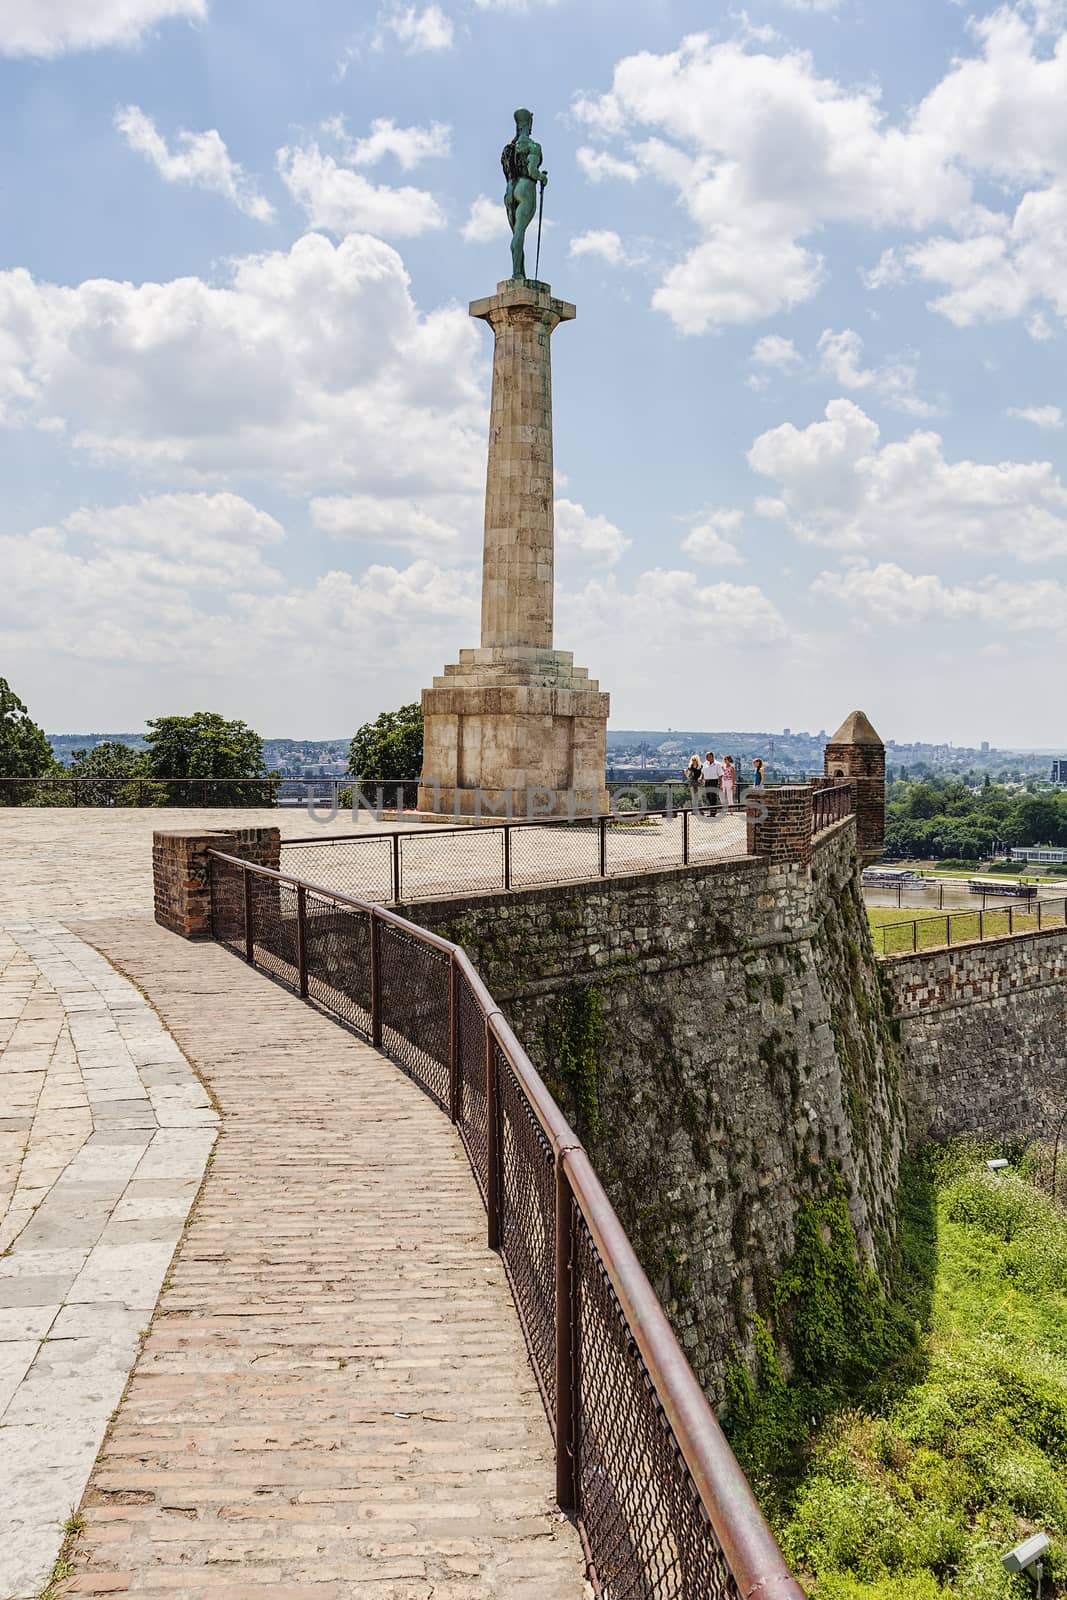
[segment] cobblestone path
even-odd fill
[[[580,1541],[555,1508],[550,1438],[500,1263],[485,1247],[484,1215],[460,1145],[446,1119],[390,1062],[217,947],[187,944],[143,921],[86,922],[80,930],[145,992],[219,1102],[222,1130],[124,1400],[92,1473],[82,1507],[85,1523],[59,1594],[132,1594],[147,1600],[409,1600],[551,1600],[584,1594]]]

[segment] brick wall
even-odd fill
[[[763,857],[777,865],[793,863],[804,867],[811,863],[813,822],[812,787],[798,785],[762,790],[759,794],[753,793],[747,819],[748,851],[750,855]]]
[[[169,930],[189,939],[212,938],[212,894],[210,850],[220,851],[278,870],[280,858],[280,830],[274,826],[221,831],[187,832],[156,831],[153,835],[153,869],[155,921]],[[243,889],[237,872],[221,873],[216,895],[217,909],[226,926],[215,930],[219,936],[233,936],[238,925],[243,926]]]

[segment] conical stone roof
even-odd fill
[[[851,713],[839,729],[827,742],[832,745],[858,745],[871,744],[881,746],[883,742],[863,711],[857,710]]]

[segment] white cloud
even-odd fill
[[[555,500],[555,526],[557,545],[561,552],[569,552],[613,565],[633,542],[602,514],[591,514],[580,504],[566,498]]]
[[[849,328],[837,333],[827,328],[818,339],[818,351],[823,372],[847,389],[873,389],[893,408],[911,415],[924,417],[936,414],[936,407],[925,401],[915,392],[918,374],[916,364],[905,360],[890,361],[877,368],[863,367],[864,344],[860,335]]]
[[[421,7],[415,4],[397,4],[385,6],[379,14],[374,41],[374,48],[383,49],[389,35],[401,44],[409,54],[449,50],[454,42],[454,24],[438,3],[432,3]]]
[[[311,518],[316,526],[333,537],[362,542],[395,545],[440,559],[461,554],[472,555],[473,534],[481,517],[477,496],[433,496],[420,499],[366,495],[315,497],[310,503]]]
[[[854,612],[867,612],[886,622],[902,624],[928,623],[932,621],[975,622],[1028,632],[1037,629],[1067,632],[1067,585],[1048,579],[1022,583],[991,579],[979,586],[947,584],[934,574],[912,574],[889,562],[875,567],[856,566],[843,573],[823,572],[812,582],[812,591],[841,602]]]
[[[574,237],[570,242],[569,252],[570,258],[579,258],[583,256],[594,256],[613,266],[629,265],[629,261],[620,236],[616,231],[607,229],[587,231]]]
[[[939,434],[920,430],[901,442],[882,445],[878,425],[852,401],[837,398],[826,407],[825,420],[799,430],[791,422],[760,435],[747,455],[753,470],[777,482],[778,499],[759,504],[761,512],[784,517],[800,538],[845,549],[903,545],[973,554],[981,550],[1009,553],[1027,562],[1067,556],[1067,488],[1050,463],[946,461]]]
[[[970,181],[909,128],[890,125],[871,90],[849,89],[817,73],[810,55],[794,50],[774,56],[736,40],[717,43],[708,34],[696,34],[670,54],[643,53],[618,62],[609,94],[576,102],[574,114],[594,132],[611,139],[614,156],[629,143],[627,158],[673,188],[703,237],[667,273],[653,300],[686,333],[704,332],[729,323],[755,320],[812,297],[823,277],[823,263],[809,241],[829,224],[924,226],[969,204]]]
[[[743,514],[739,510],[731,509],[712,512],[688,533],[681,548],[695,559],[709,564],[728,565],[741,565],[744,559],[733,541],[742,526]]]
[[[793,371],[804,364],[793,340],[780,335],[772,334],[761,337],[754,345],[749,359],[755,366],[785,371]]]
[[[449,158],[451,152],[451,128],[446,124],[435,122],[428,127],[418,126],[400,127],[389,118],[378,118],[372,121],[368,135],[355,139],[349,137],[344,117],[334,117],[324,124],[324,130],[342,144],[346,162],[355,167],[373,165],[388,156],[394,156],[403,170],[410,171],[425,160]]]
[[[281,588],[282,575],[263,561],[264,548],[279,544],[285,535],[277,521],[237,495],[176,493],[144,498],[135,504],[81,509],[56,526],[38,528],[25,535],[0,535],[0,560],[6,579],[0,591],[0,638],[70,655],[109,660],[154,661],[179,658],[196,644],[183,633],[196,619],[205,595],[220,596]]]
[[[579,591],[557,596],[558,634],[561,639],[579,639],[596,648],[590,658],[612,688],[647,677],[650,660],[664,659],[677,665],[680,646],[695,639],[704,643],[720,629],[728,631],[733,645],[786,639],[789,631],[779,611],[758,587],[723,582],[706,585],[692,571],[656,569],[640,573],[632,589],[624,589],[615,578],[592,581]]]
[[[70,287],[38,282],[24,268],[0,273],[0,426],[36,425],[62,431],[76,453],[220,483],[254,473],[269,481],[372,493],[478,492],[484,483],[485,400],[477,334],[464,311],[452,307],[423,316],[412,301],[407,274],[396,251],[378,239],[356,233],[335,246],[322,234],[308,234],[286,252],[270,252],[238,260],[224,285],[210,286],[195,278],[137,285],[98,278]]]
[[[1044,307],[1067,321],[1067,281],[1060,267],[1067,249],[1067,50],[1062,36],[1050,51],[1047,39],[1067,18],[1061,0],[1035,0],[1029,5],[1003,5],[973,24],[975,51],[956,60],[923,101],[895,121],[880,107],[877,87],[852,87],[819,73],[809,52],[765,49],[749,33],[725,42],[694,33],[670,54],[641,53],[618,61],[609,93],[577,100],[574,115],[610,147],[578,159],[593,174],[598,159],[636,169],[675,190],[698,236],[667,269],[652,302],[687,333],[707,332],[731,323],[756,320],[812,298],[826,275],[818,241],[833,228],[900,229],[913,235],[885,252],[866,282],[877,288],[917,275],[936,287],[933,308],[960,326],[1021,316],[1040,338]],[[974,198],[979,181],[989,201]]]
[[[131,149],[144,156],[166,182],[183,184],[219,193],[247,215],[264,222],[273,220],[274,208],[248,177],[239,163],[233,161],[218,131],[213,129],[198,133],[180,130],[177,137],[177,149],[172,151],[158,131],[152,118],[134,104],[116,110],[115,127],[122,133]]]
[[[595,150],[587,146],[580,146],[576,153],[577,164],[586,177],[595,183],[611,178],[634,182],[640,177],[640,168],[633,162],[620,160],[608,152]]]
[[[397,188],[375,185],[361,173],[340,164],[314,142],[302,147],[284,147],[277,152],[278,172],[294,200],[303,208],[312,227],[325,229],[339,237],[362,230],[385,236],[410,238],[445,226],[444,214],[431,193],[411,187]]]
[[[201,22],[207,15],[207,0],[4,0],[0,7],[0,55],[54,58],[65,53],[108,46],[132,47],[159,23],[175,17]]]
[[[472,202],[467,220],[462,229],[462,236],[467,242],[483,243],[510,237],[511,232],[502,200],[495,200],[481,194]]]
[[[1064,415],[1061,408],[1053,404],[1022,407],[1009,407],[1007,411],[1008,415],[1030,423],[1042,429],[1056,430],[1064,426]]]

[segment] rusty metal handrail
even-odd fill
[[[296,988],[303,999],[308,997],[306,902],[309,894],[367,919],[370,935],[370,1039],[381,1049],[382,1033],[379,930],[386,925],[449,958],[450,1051],[454,1078],[458,979],[465,981],[486,1028],[486,1093],[490,1155],[486,1199],[490,1248],[500,1249],[500,1188],[492,1178],[494,1139],[499,1140],[499,1116],[490,1043],[496,1043],[551,1150],[558,1198],[572,1202],[589,1234],[689,1478],[727,1567],[738,1597],[778,1600],[805,1600],[804,1592],[789,1568],[585,1150],[463,948],[383,907],[216,850],[208,851],[209,859],[241,873],[243,913],[239,942],[249,963],[255,964],[255,877],[296,890]],[[592,1560],[590,1539],[583,1523],[575,1433],[579,1399],[572,1382],[557,1383],[554,1418],[558,1504],[575,1514],[598,1594],[602,1592]],[[574,1292],[570,1205],[556,1205],[556,1376],[575,1377],[570,1361],[570,1327],[564,1326]],[[451,1121],[457,1121],[455,1081],[449,1093]],[[704,1591],[687,1590],[685,1600],[703,1600]],[[534,1361],[535,1373],[548,1406],[546,1391]]]

